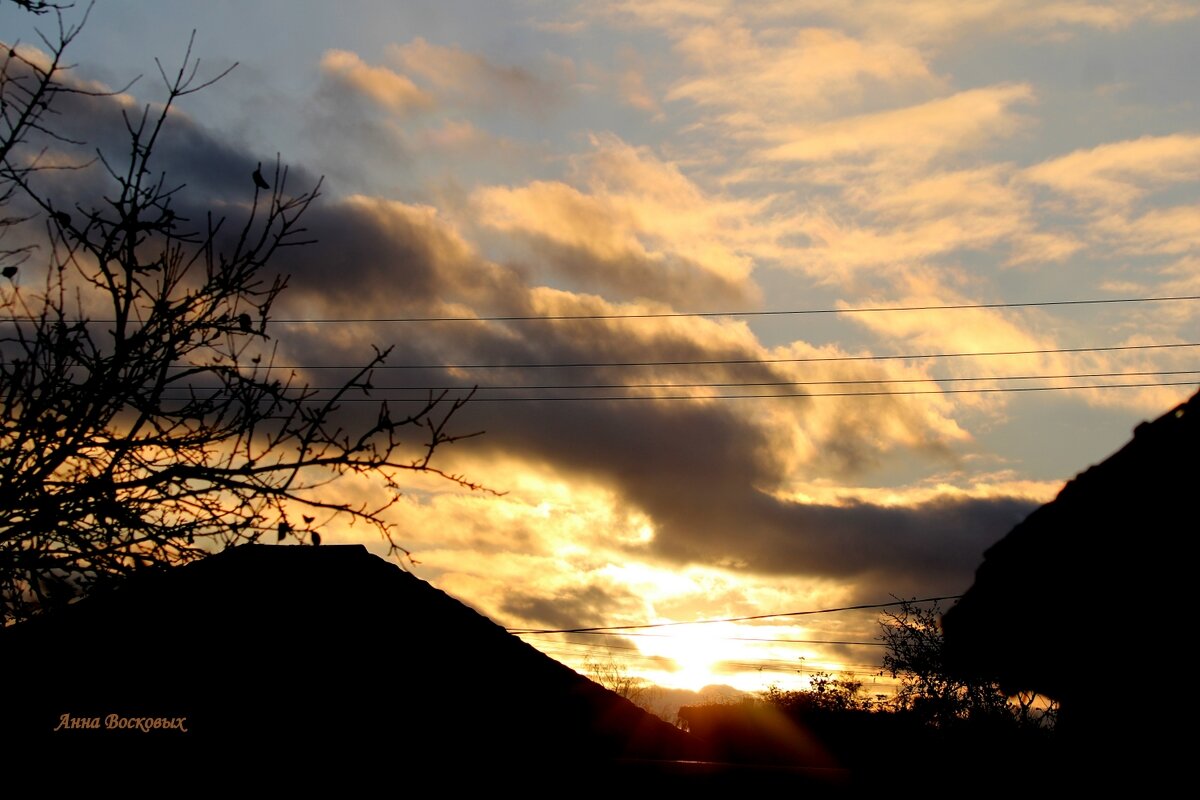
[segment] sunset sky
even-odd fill
[[[187,204],[236,216],[252,196],[251,170],[280,156],[297,191],[326,179],[306,221],[318,244],[284,253],[275,265],[293,278],[275,313],[272,328],[284,363],[320,387],[369,359],[372,345],[396,347],[375,381],[378,396],[413,397],[412,387],[481,387],[454,422],[460,432],[487,431],[437,453],[437,464],[504,494],[468,493],[435,478],[416,480],[392,513],[419,575],[507,627],[545,629],[652,624],[771,614],[961,593],[985,550],[1072,476],[1124,445],[1138,421],[1158,416],[1196,391],[1200,357],[1200,341],[1195,300],[1003,307],[995,305],[1200,295],[1200,7],[1185,0],[637,1],[211,2],[99,0],[70,54],[77,79],[129,90],[64,125],[77,139],[120,153],[119,111],[164,97],[154,58],[176,69],[193,28],[201,78],[239,64],[218,84],[183,101],[157,166],[187,186]],[[804,685],[809,671],[850,669],[870,682],[883,653],[872,642],[878,615],[869,611],[641,631],[649,636],[526,636],[567,663],[612,657],[668,687]],[[0,39],[37,45],[33,27],[55,24],[3,6]],[[370,530],[329,529],[324,540],[382,546]],[[1122,383],[1141,387],[1015,392],[997,389]],[[342,490],[369,497],[383,489],[363,481]]]

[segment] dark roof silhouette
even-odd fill
[[[1125,677],[1155,667],[1148,654],[1167,650],[1189,635],[1190,585],[1195,573],[1197,501],[1200,484],[1200,393],[1156,420],[1138,425],[1133,439],[1113,455],[1072,479],[1051,502],[1040,507],[986,552],[973,585],[943,619],[947,658],[956,668],[994,677],[1009,689],[1037,691],[1063,701],[1064,723],[1071,713],[1073,726],[1097,725],[1103,731],[1134,714],[1145,714],[1137,679]]]
[[[259,761],[303,755],[329,763],[451,764],[473,769],[483,763],[535,771],[548,765],[609,763],[617,760],[692,757],[688,736],[530,647],[473,610],[359,546],[241,546],[184,567],[146,575],[29,622],[0,631],[0,743],[7,753],[48,751],[64,758],[107,753],[125,762],[131,753],[227,758],[236,753]],[[107,728],[109,714],[125,720],[186,718],[186,732],[172,728],[143,731]],[[99,719],[100,730],[73,727]]]

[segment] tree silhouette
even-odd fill
[[[773,683],[760,695],[762,700],[789,713],[800,715],[815,712],[874,711],[878,704],[877,700],[866,695],[863,690],[863,682],[848,675],[837,676],[830,671],[817,671],[811,676],[809,689],[799,690],[785,690]]]
[[[589,656],[584,659],[581,671],[591,680],[632,703],[647,712],[666,720],[667,716],[663,706],[662,689],[643,677],[632,675],[627,668],[610,655],[604,658]]]
[[[66,95],[97,95],[70,75],[63,56],[83,25],[66,26],[58,9],[58,35],[43,38],[44,51],[5,43],[0,58],[0,238],[0,410],[0,614],[5,624],[141,569],[192,560],[228,546],[261,539],[320,544],[319,528],[337,520],[367,522],[382,534],[394,554],[406,554],[382,512],[397,499],[400,476],[413,472],[434,473],[466,488],[480,487],[430,464],[435,449],[460,438],[446,426],[468,397],[433,396],[400,414],[383,403],[369,416],[348,414],[343,402],[369,396],[371,372],[389,353],[377,348],[362,369],[333,392],[312,390],[273,363],[278,342],[268,332],[271,309],[288,280],[267,268],[285,248],[309,244],[300,220],[318,196],[320,185],[293,192],[286,167],[246,169],[244,212],[236,223],[207,214],[183,217],[183,190],[151,165],[151,155],[167,134],[165,123],[179,100],[222,78],[200,79],[190,45],[173,75],[158,66],[168,94],[161,107],[124,111],[129,149],[120,161],[103,152],[90,162],[70,164],[65,168],[104,174],[104,202],[87,203],[64,194],[63,151],[73,144],[53,124]],[[349,472],[379,475],[391,492],[375,505],[348,502],[329,491],[330,481]]]
[[[896,709],[910,711],[934,725],[943,725],[956,721],[985,718],[1011,720],[1023,725],[1040,726],[1053,724],[1057,705],[1033,693],[1022,693],[1010,698],[996,682],[952,669],[947,662],[941,620],[942,613],[938,602],[924,607],[912,601],[901,601],[898,611],[884,611],[880,619],[880,638],[888,648],[883,660],[883,669],[901,681],[895,700]]]

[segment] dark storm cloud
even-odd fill
[[[468,303],[472,307],[510,309],[522,301],[525,290],[515,272],[478,261],[463,241],[429,209],[367,198],[354,198],[316,207],[306,219],[306,226],[319,245],[290,252],[286,267],[293,277],[293,299],[317,305],[333,315],[344,316],[353,309],[353,316],[456,316],[449,303]]]
[[[108,170],[124,177],[128,171],[131,148],[131,131],[140,132],[140,145],[154,144],[148,164],[151,172],[140,179],[147,188],[161,180],[164,190],[176,190],[169,202],[180,217],[190,220],[190,229],[204,230],[206,214],[211,211],[215,221],[251,203],[254,187],[251,175],[258,164],[273,186],[276,181],[274,153],[253,154],[225,140],[179,108],[187,102],[183,99],[168,115],[161,131],[154,131],[163,110],[160,104],[143,104],[126,95],[67,93],[55,98],[54,115],[48,120],[56,138],[33,135],[17,158],[38,158],[39,163],[53,164],[55,168],[35,171],[31,183],[58,207],[109,210],[106,198],[113,198],[116,185]],[[288,169],[287,186],[290,195],[310,190],[317,185],[317,178],[298,165]],[[96,89],[73,82],[68,75],[65,84],[73,88]]]
[[[475,403],[464,409],[461,425],[490,432],[471,443],[471,457],[505,456],[548,465],[566,476],[585,477],[615,490],[624,505],[648,514],[656,527],[656,539],[630,556],[652,555],[669,562],[707,564],[764,574],[794,574],[834,578],[855,584],[863,596],[957,591],[967,585],[983,550],[1022,518],[1032,504],[1012,499],[949,499],[906,508],[859,504],[824,506],[782,500],[769,493],[785,479],[786,431],[773,431],[758,401]],[[601,299],[532,287],[520,271],[484,260],[433,209],[368,198],[319,201],[304,220],[317,244],[281,252],[273,265],[293,278],[275,314],[325,318],[606,312],[613,308]],[[403,326],[269,326],[293,364],[361,364],[371,344],[398,345],[393,363],[542,363],[757,358],[763,353],[712,322],[622,321],[440,323]],[[249,176],[260,157],[240,151],[183,115],[170,123],[153,161],[175,181],[188,184],[175,201],[198,221],[205,207],[238,217],[254,192]],[[841,471],[852,472],[870,460],[876,426],[882,419],[902,420],[916,431],[922,424],[908,404],[882,399],[868,407],[859,406],[818,446]],[[448,376],[441,370],[409,371],[388,380],[410,386],[491,380],[509,383],[611,383],[621,379],[683,379],[685,372],[618,373],[600,368],[543,371],[514,369]],[[508,610],[544,620],[601,620],[614,598],[597,588],[559,599],[515,594]],[[87,109],[88,126],[67,132],[115,154],[128,150],[118,102],[111,98],[74,98]],[[786,380],[778,367],[760,364],[742,368],[712,367],[704,380]],[[64,192],[98,192],[94,170],[44,174]],[[775,418],[802,421],[813,409],[804,398],[792,398],[790,414]],[[303,169],[292,169],[293,185],[306,188],[315,182]],[[364,403],[347,411],[373,420],[376,408]],[[930,449],[939,446],[937,434],[926,431]]]
[[[687,402],[615,401],[538,403],[480,402],[467,407],[460,421],[467,429],[486,429],[489,435],[470,444],[472,453],[520,456],[614,487],[626,503],[650,515],[659,530],[650,552],[669,561],[727,566],[757,573],[794,573],[842,578],[859,584],[866,595],[953,592],[966,584],[984,549],[1032,508],[1027,502],[1012,500],[949,500],[913,507],[804,505],[775,498],[765,491],[778,484],[783,468],[772,433],[755,417],[753,404]],[[350,208],[344,205],[326,212],[343,220],[293,265],[314,285],[297,281],[297,293],[324,297],[331,308],[441,308],[449,300],[525,313],[533,305],[517,274],[477,258],[431,220],[417,220],[409,207]],[[475,362],[566,363],[637,360],[651,353],[667,361],[751,357],[756,353],[673,329],[638,328],[637,323],[580,321],[549,323],[446,323],[399,330],[399,363]],[[873,422],[906,409],[884,400],[865,410],[857,407],[826,444],[824,457],[850,473],[870,456]],[[577,368],[569,373],[520,370],[473,372],[455,381],[601,383],[615,380],[613,371]],[[323,252],[336,252],[346,266],[317,274],[303,266]],[[445,373],[405,371],[406,386],[445,385]],[[780,378],[766,365],[738,373],[742,380]],[[338,358],[335,347],[319,357]],[[507,396],[484,391],[480,397]]]
[[[619,608],[639,605],[638,599],[628,592],[614,593],[609,589],[593,585],[576,587],[567,587],[556,591],[552,594],[533,594],[518,590],[511,591],[507,596],[502,607],[503,612],[518,618],[528,624],[541,626],[550,629],[561,629],[604,625]]]
[[[717,500],[678,497],[655,515],[664,528],[653,546],[661,554],[680,561],[737,565],[751,572],[812,574],[854,582],[864,597],[954,593],[965,588],[984,551],[1031,511],[1035,504],[1015,499],[944,500],[911,507],[887,507],[863,503],[846,506],[826,506],[782,501],[744,487],[732,487]]]
[[[489,434],[480,446],[508,450],[519,449],[571,472],[614,486],[624,501],[650,515],[658,529],[647,551],[671,562],[727,567],[752,573],[822,576],[854,583],[865,597],[957,592],[966,586],[985,549],[1031,511],[1034,504],[1014,499],[943,500],[916,506],[887,507],[863,503],[840,506],[805,504],[779,499],[762,490],[778,481],[780,465],[773,455],[769,433],[728,406],[628,402],[579,406],[566,403],[519,409],[487,423]]]

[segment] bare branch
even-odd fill
[[[312,243],[301,223],[322,185],[296,192],[278,155],[268,190],[247,176],[247,212],[237,221],[208,216],[196,225],[176,215],[171,206],[187,190],[150,165],[176,102],[229,74],[203,79],[190,42],[175,72],[156,62],[169,94],[165,104],[124,116],[129,146],[123,155],[96,154],[110,187],[98,206],[51,197],[37,155],[17,157],[29,134],[40,130],[52,148],[66,143],[47,123],[56,95],[69,89],[61,80],[61,58],[79,28],[61,27],[47,67],[11,54],[2,69],[6,128],[0,131],[0,208],[19,195],[42,213],[0,215],[0,233],[17,232],[39,243],[0,250],[6,270],[0,290],[0,554],[0,614],[5,622],[20,619],[102,583],[148,568],[193,560],[225,547],[264,539],[319,545],[330,525],[362,523],[376,530],[396,557],[410,557],[385,514],[398,499],[404,476],[424,472],[465,490],[492,490],[432,464],[436,450],[474,435],[453,433],[452,422],[470,396],[433,395],[401,417],[381,402],[376,413],[361,418],[344,411],[344,401],[370,395],[371,371],[386,361],[389,349],[377,349],[363,367],[332,393],[319,392],[273,366],[276,342],[267,331],[273,305],[287,286],[287,277],[267,270],[279,249]],[[370,475],[390,491],[381,501],[348,501],[332,490],[347,475]],[[33,290],[17,281],[34,261],[45,280]],[[400,438],[402,431],[422,434],[414,448]]]

